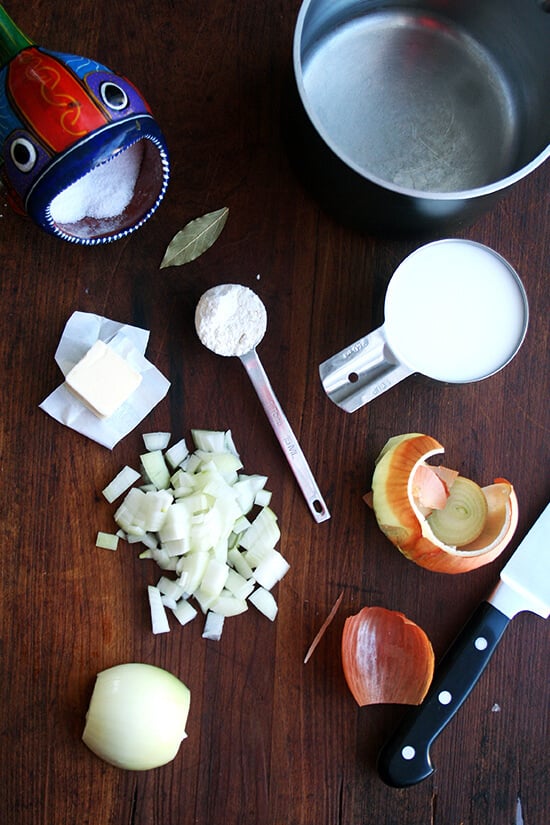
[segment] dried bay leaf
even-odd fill
[[[178,266],[195,260],[212,246],[222,232],[228,216],[229,209],[226,207],[206,214],[191,221],[173,237],[168,246],[160,265],[160,269],[172,266]]]

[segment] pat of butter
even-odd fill
[[[117,353],[102,341],[98,339],[80,361],[66,375],[65,382],[68,389],[98,417],[106,418],[112,415],[140,385],[142,378],[141,374],[134,369]]]

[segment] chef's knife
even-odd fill
[[[531,611],[546,619],[550,614],[550,505],[549,503],[502,570],[499,582],[487,600],[482,602],[445,655],[437,669],[430,689],[422,703],[409,711],[395,732],[382,749],[378,758],[378,770],[381,777],[388,785],[395,787],[411,786],[430,776],[434,770],[430,757],[430,747],[464,702],[482,674],[511,619],[520,611]]]

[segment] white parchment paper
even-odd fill
[[[119,323],[94,314],[76,311],[68,320],[55,353],[55,359],[64,376],[80,361],[97,340],[107,343],[135,369],[142,375],[141,384],[115,413],[107,419],[99,419],[62,384],[38,406],[58,421],[110,449],[136,427],[167,393],[170,383],[144,355],[149,337],[149,332],[134,326]]]

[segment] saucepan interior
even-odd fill
[[[299,98],[310,127],[341,169],[327,171],[327,182],[333,189],[339,173],[355,182],[346,195],[352,194],[362,181],[400,196],[416,219],[453,218],[472,211],[472,200],[481,208],[488,206],[492,196],[505,190],[542,163],[550,153],[550,62],[549,58],[550,17],[539,0],[424,0],[395,3],[390,0],[305,0],[299,14],[294,41],[294,71]],[[318,173],[321,182],[327,166],[327,157],[321,158]],[[398,207],[394,218],[405,221],[408,215]],[[372,202],[373,192],[371,188],[364,194]]]

